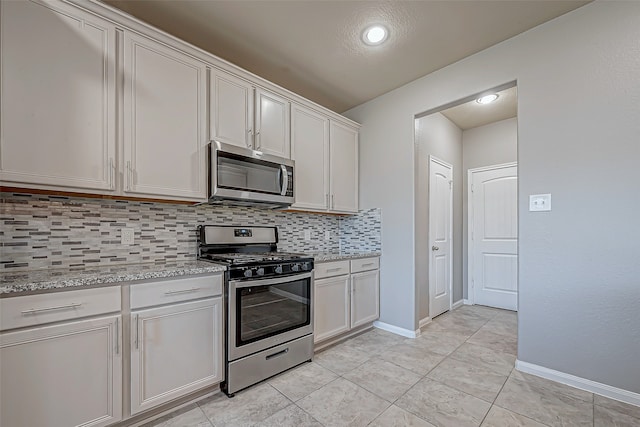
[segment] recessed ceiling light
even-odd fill
[[[476,100],[479,104],[487,104],[491,103],[495,101],[499,98],[499,95],[494,93],[495,94],[489,94],[481,97]]]
[[[380,25],[374,25],[367,28],[363,33],[363,40],[366,44],[371,45],[378,45],[383,43],[387,39],[388,35],[388,31],[384,26]]]

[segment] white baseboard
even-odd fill
[[[425,326],[431,323],[432,321],[431,317],[427,317],[425,318],[420,320],[419,323],[419,329],[420,329]]]
[[[587,379],[526,362],[516,360],[515,368],[520,371],[534,375],[554,381],[580,389],[606,397],[636,406],[640,406],[640,394],[614,387]]]
[[[463,299],[463,304],[466,305],[475,305],[470,301],[472,300],[467,299]]]
[[[410,330],[398,327],[393,325],[378,321],[375,321],[373,324],[374,327],[393,333],[399,335],[410,338],[416,338],[420,336],[420,331],[419,329],[415,331]]]
[[[464,304],[464,300],[460,300],[454,303],[453,304],[451,308],[453,310],[463,305]]]

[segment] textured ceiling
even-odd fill
[[[492,103],[483,105],[478,103],[474,100],[465,103],[440,112],[444,115],[461,129],[465,130],[507,119],[517,116],[517,88],[513,87],[508,89],[498,92],[499,98]]]
[[[572,0],[462,1],[447,0],[441,1],[295,1],[249,0],[240,1],[168,0],[103,0],[109,4],[294,92],[338,112],[344,111],[445,66],[583,5],[589,2]],[[380,46],[366,46],[361,40],[361,32],[371,23],[382,23],[391,30],[388,42]]]

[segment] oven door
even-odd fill
[[[312,333],[313,329],[313,272],[282,277],[258,280],[230,281],[228,296],[228,362],[254,353]]]

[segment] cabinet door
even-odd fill
[[[211,94],[211,138],[221,142],[243,147],[253,148],[253,86],[248,82],[221,71],[213,70],[211,74],[210,86]]]
[[[256,132],[254,145],[255,149],[268,154],[286,158],[290,158],[290,104],[288,100],[272,93],[258,88],[256,91]]]
[[[75,189],[115,190],[115,96],[116,42],[115,27],[110,23],[61,2],[49,3],[26,1],[1,1],[0,5],[1,29],[1,99],[0,177],[2,181],[40,188],[62,187],[69,192]]]
[[[379,318],[379,270],[376,270],[359,273],[351,274],[351,327],[353,328],[373,321]]]
[[[331,200],[331,205],[330,210],[340,212],[356,213],[358,210],[358,131],[354,129],[333,121],[331,121],[330,134],[330,160],[331,182],[330,186]]]
[[[40,427],[105,426],[121,420],[122,407],[122,368],[120,315],[29,329],[0,334],[0,425],[9,427],[18,426]]]
[[[349,276],[340,276],[335,278],[315,280],[314,326],[314,344],[347,331],[350,329],[349,298]]]
[[[300,209],[323,210],[328,209],[329,191],[329,121],[327,117],[301,106],[292,104],[291,111],[292,130],[291,139],[291,157],[296,163],[294,181],[295,202],[292,207]]]
[[[135,312],[131,314],[131,414],[137,413],[210,385],[222,381],[222,301],[219,297],[210,299],[172,305]]]
[[[141,36],[125,31],[124,45],[124,152],[125,192],[143,195],[192,200],[204,200],[206,196],[205,148],[206,144],[205,128],[206,68],[204,64],[183,53]]]

